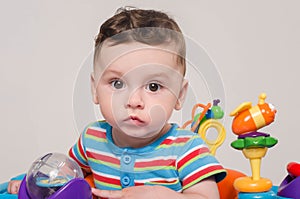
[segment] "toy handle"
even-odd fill
[[[226,132],[224,127],[221,123],[214,119],[210,119],[201,124],[201,125],[198,131],[198,133],[208,146],[210,148],[211,154],[215,155],[217,148],[219,148],[223,143],[226,137]],[[207,132],[209,128],[214,128],[217,130],[218,134],[215,140],[211,140],[207,138]]]

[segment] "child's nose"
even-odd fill
[[[131,108],[136,108],[143,109],[145,104],[144,103],[141,91],[138,89],[134,91],[133,91],[129,97],[126,107]]]

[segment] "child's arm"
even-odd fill
[[[107,198],[120,199],[154,199],[152,198],[161,199],[169,198],[176,199],[219,199],[219,194],[217,185],[213,176],[204,180],[185,190],[181,193],[177,192],[162,186],[138,186],[126,188],[122,190],[118,191],[112,191],[93,189],[93,194],[99,197]]]
[[[219,193],[217,184],[214,177],[210,177],[187,189],[183,191],[183,194],[189,197],[185,197],[187,198],[197,198],[202,199],[206,198],[213,199],[219,199]]]

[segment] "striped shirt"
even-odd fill
[[[81,167],[90,169],[93,173],[95,185],[98,189],[111,190],[119,190],[128,186],[149,185],[160,185],[165,186],[175,191],[179,192],[192,186],[207,177],[214,176],[217,182],[223,179],[226,174],[225,170],[216,159],[215,157],[210,154],[208,148],[198,134],[192,133],[191,131],[179,129],[177,125],[173,124],[169,131],[153,143],[147,146],[140,148],[131,148],[129,147],[121,148],[115,145],[112,138],[112,128],[108,123],[98,121],[87,126],[77,142],[70,150],[69,154]]]

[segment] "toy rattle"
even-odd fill
[[[213,105],[212,107],[210,102],[206,105],[200,103],[195,105],[194,106],[192,110],[191,119],[184,123],[182,127],[183,129],[187,127],[187,126],[191,124],[191,131],[198,133],[208,146],[210,150],[211,154],[215,155],[216,151],[219,146],[221,146],[224,141],[226,136],[226,132],[224,127],[218,120],[218,119],[222,119],[224,115],[224,111],[222,109],[219,105],[220,101],[219,99],[215,99],[214,101],[213,99]],[[207,138],[207,132],[209,128],[214,128],[217,130],[218,134],[217,139],[213,140]],[[199,108],[203,108],[202,112],[196,114],[196,110]]]
[[[91,189],[88,183],[84,180],[82,170],[76,162],[65,155],[58,153],[49,153],[42,157],[37,159],[32,165],[28,172],[22,181],[18,195],[18,199],[41,199],[45,198],[50,199],[64,199],[68,198],[77,199],[92,199],[92,194]]]
[[[230,116],[234,117],[232,124],[232,132],[238,135],[238,139],[232,142],[231,145],[234,148],[242,151],[245,157],[250,160],[251,169],[252,173],[252,177],[242,177],[235,180],[234,185],[235,189],[240,192],[264,192],[269,191],[272,187],[272,183],[269,179],[260,177],[260,172],[261,160],[266,154],[267,150],[277,144],[278,140],[270,136],[270,134],[259,132],[257,130],[272,123],[274,120],[276,112],[275,108],[270,104],[265,102],[266,94],[262,93],[259,97],[258,105],[252,106],[251,102],[247,102],[243,103],[231,112]]]

